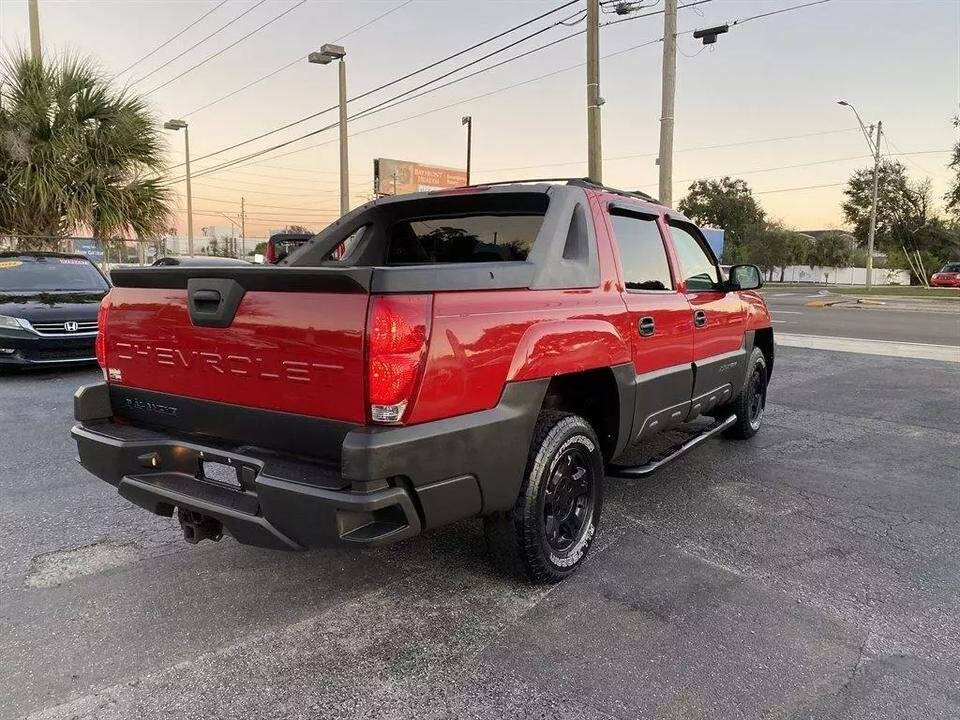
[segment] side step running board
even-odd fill
[[[663,466],[678,458],[690,450],[734,424],[738,417],[734,414],[706,429],[700,434],[673,448],[650,459],[646,464],[637,466],[621,466],[613,465],[608,468],[608,475],[615,477],[628,478],[635,478],[648,476]]]

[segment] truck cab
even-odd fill
[[[166,516],[177,512],[187,540],[218,539],[226,531],[242,542],[291,549],[386,544],[465,518],[482,517],[490,546],[501,565],[535,581],[559,581],[581,565],[598,532],[606,473],[642,478],[717,433],[747,439],[760,428],[774,356],[773,334],[756,266],[733,266],[725,276],[696,225],[645,196],[575,180],[564,183],[486,185],[379,199],[353,210],[274,266],[127,269],[113,272],[114,287],[101,306],[98,356],[106,381],[77,391],[75,436],[81,463],[137,505]],[[681,445],[630,467],[619,462],[657,434],[704,417],[711,420]]]

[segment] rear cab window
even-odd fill
[[[544,219],[539,215],[505,215],[477,214],[469,216],[416,218],[395,223],[391,228],[386,263],[392,265],[526,261]]]
[[[550,202],[548,194],[541,191],[491,192],[475,192],[414,196],[370,205],[345,217],[344,222],[326,229],[288,257],[282,264],[304,267],[317,266],[356,267],[438,265],[528,261],[541,230]]]

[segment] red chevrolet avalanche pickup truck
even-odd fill
[[[700,231],[687,218],[643,195],[581,182],[489,185],[379,199],[353,210],[275,266],[124,269],[113,271],[114,286],[101,305],[97,353],[106,382],[81,388],[74,398],[79,462],[133,503],[167,517],[176,509],[187,540],[219,539],[225,530],[242,543],[285,549],[385,544],[469,517],[482,517],[492,553],[506,568],[540,582],[560,580],[580,566],[597,535],[605,474],[640,478],[715,433],[747,439],[760,428],[775,349],[769,314],[759,293],[760,275],[755,265],[734,266],[725,278]],[[654,436],[703,416],[686,440],[636,466],[617,462],[642,450]]]

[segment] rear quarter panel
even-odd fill
[[[434,314],[427,360],[416,400],[407,422],[417,423],[495,407],[507,382],[543,378],[630,361],[630,320],[618,288],[615,264],[604,225],[596,223],[601,281],[597,288],[569,290],[515,290],[436,293],[434,300]],[[596,197],[589,197],[596,218]]]

